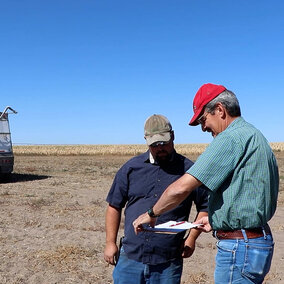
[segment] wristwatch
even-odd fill
[[[147,212],[148,214],[151,218],[156,218],[160,216],[161,215],[155,215],[154,210],[153,212],[153,207],[150,208],[150,210],[149,208]]]

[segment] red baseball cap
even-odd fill
[[[205,105],[215,98],[216,97],[221,93],[227,89],[224,86],[220,85],[210,84],[212,83],[208,83],[203,85],[202,85],[196,94],[193,101],[193,108],[194,114],[191,120],[190,119],[189,125],[194,126],[199,125],[196,121],[197,119],[200,115]]]

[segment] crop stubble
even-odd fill
[[[130,155],[89,155],[85,154],[65,155],[51,155],[19,154],[15,152],[15,169],[10,182],[1,184],[0,199],[0,283],[96,283],[100,284],[111,283],[111,277],[112,267],[105,264],[103,260],[104,238],[104,217],[106,205],[105,198],[116,172],[123,163],[131,157]],[[193,256],[185,261],[183,277],[183,283],[213,283],[213,278],[215,247],[215,241],[211,234],[202,234],[197,243],[197,247]],[[284,152],[275,152],[279,165],[281,180],[281,189],[277,212],[271,223],[276,241],[275,254],[271,271],[267,278],[266,283],[283,283],[284,275],[283,266],[284,256],[283,225],[284,207],[283,200]],[[194,160],[199,155],[195,153],[187,156]],[[123,224],[118,235],[122,236]]]

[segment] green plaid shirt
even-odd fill
[[[194,164],[187,172],[199,180],[210,189],[209,208],[209,220],[213,229],[231,230],[245,228],[252,228],[259,227],[267,223],[272,217],[276,209],[277,200],[279,185],[279,176],[277,163],[275,157],[269,144],[260,131],[250,124],[245,121],[242,117],[238,117],[222,132],[218,134],[212,142]]]

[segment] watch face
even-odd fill
[[[159,216],[154,214],[153,208],[150,208],[147,212],[150,217],[155,218],[159,217]]]
[[[152,217],[154,216],[153,208],[151,208],[147,211],[149,216]]]

